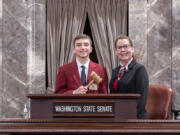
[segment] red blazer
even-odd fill
[[[72,94],[74,90],[81,86],[82,85],[76,61],[75,59],[74,61],[59,68],[59,71],[56,80],[56,86],[55,93]],[[87,80],[87,85],[92,79],[91,80],[90,75],[91,71],[95,71],[103,80],[102,81],[98,86],[98,90],[91,90],[89,89],[87,93],[95,94],[98,93],[107,93],[108,89],[108,80],[107,76],[106,69],[100,65],[95,63],[91,61],[90,60],[89,67],[89,68]]]

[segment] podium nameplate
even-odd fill
[[[55,101],[53,104],[53,117],[114,117],[114,102],[110,103],[104,102],[92,102],[94,101],[88,102],[81,102],[75,101],[77,102],[71,102]]]

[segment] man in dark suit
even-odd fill
[[[118,36],[115,42],[115,51],[120,61],[120,65],[115,68],[112,70],[112,74],[110,82],[110,93],[138,93],[141,95],[137,103],[137,118],[140,119],[147,119],[148,117],[148,115],[145,108],[147,99],[149,84],[149,80],[147,72],[145,67],[141,64],[136,61],[135,57],[133,57],[134,49],[133,44],[131,40],[128,36],[123,35],[119,35],[121,36]]]
[[[108,81],[107,76],[106,69],[100,65],[95,63],[90,60],[89,56],[92,51],[92,42],[89,36],[88,36],[84,34],[77,36],[74,40],[74,46],[73,50],[76,56],[76,58],[74,61],[59,68],[59,70],[56,81],[56,86],[55,93],[70,94],[81,94],[94,93],[92,94],[101,93],[107,93],[108,85]],[[102,78],[102,82],[98,83],[100,84],[94,83],[88,88],[86,87],[88,83],[92,80],[90,76],[90,75],[93,70],[98,76],[100,76]]]

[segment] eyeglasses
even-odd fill
[[[123,50],[121,49],[127,50],[128,49],[130,45],[124,45],[122,46],[117,46],[116,49],[119,50]]]

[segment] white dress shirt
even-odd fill
[[[79,73],[81,79],[81,75],[82,67],[81,68],[82,65],[86,67],[85,68],[86,79],[87,81],[89,67],[90,60],[88,60],[85,64],[81,64],[78,60],[77,58],[76,61]]]

